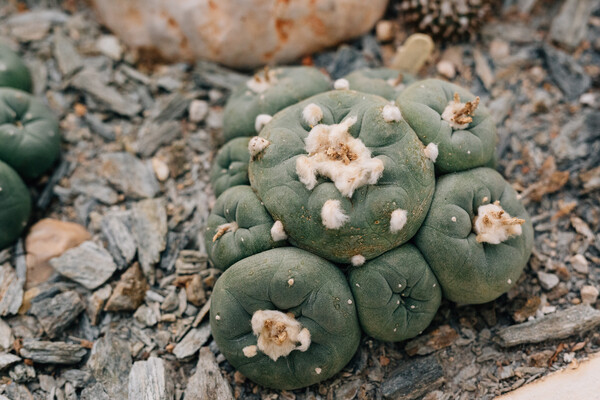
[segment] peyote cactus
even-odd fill
[[[330,89],[331,84],[329,79],[317,69],[306,67],[280,67],[273,69],[266,69],[258,73],[244,84],[236,89],[231,95],[225,107],[223,132],[226,142],[235,137],[243,137],[254,136],[273,114],[286,107],[315,94],[323,92]]]
[[[7,46],[0,43],[0,87],[9,87],[22,90],[28,92],[32,92],[32,81],[30,73],[25,64],[18,54],[13,51]]]
[[[0,161],[0,251],[17,239],[27,224],[31,210],[31,201],[29,193],[24,183],[15,171],[8,165]]]
[[[57,120],[53,113],[40,101],[29,94],[19,90],[7,88],[0,88],[0,159],[12,167],[25,179],[35,179],[48,170],[57,158],[60,152],[60,139]]]
[[[491,166],[494,162],[495,128],[490,116],[472,93],[450,83],[433,80],[415,82],[403,90],[387,82],[392,77],[398,77],[399,71],[382,70],[356,72],[334,83],[334,89],[286,106],[270,118],[256,119],[258,136],[231,140],[218,154],[212,174],[215,191],[220,194],[207,224],[206,245],[212,265],[225,271],[217,283],[211,299],[211,326],[216,341],[226,358],[246,376],[264,386],[286,389],[300,388],[330,377],[342,368],[355,351],[361,330],[376,339],[397,342],[416,336],[430,324],[443,296],[459,303],[480,303],[495,299],[514,285],[528,260],[532,244],[532,225],[514,191]],[[235,121],[237,112],[231,100],[224,118]],[[248,155],[241,155],[241,147],[247,147]]]
[[[365,69],[357,70],[347,75],[343,78],[348,82],[348,88],[356,91],[378,95],[392,101],[396,99],[397,97],[405,88],[416,80],[414,76],[394,69],[384,68],[377,68],[375,69]]]

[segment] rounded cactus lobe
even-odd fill
[[[296,248],[286,247],[263,252],[240,261],[227,270],[216,283],[211,300],[210,321],[213,336],[221,351],[232,365],[248,378],[263,386],[288,390],[308,386],[333,376],[347,364],[357,349],[361,335],[352,294],[342,272],[332,264],[310,253]],[[254,333],[251,321],[258,311],[276,310],[290,315],[310,332],[310,344],[307,349],[294,350],[285,356],[280,356],[276,361],[256,347],[258,339]]]
[[[442,287],[443,295],[450,300],[460,303],[475,304],[491,301],[508,291],[517,281],[531,254],[533,242],[533,230],[530,218],[511,187],[498,172],[488,168],[478,168],[472,170],[446,175],[438,179],[432,204],[426,219],[414,239],[415,243],[434,272]],[[481,206],[497,202],[510,217],[525,220],[521,227],[521,233],[495,244],[479,242],[473,225]]]
[[[282,221],[291,243],[334,262],[351,263],[352,257],[359,255],[371,259],[407,241],[416,233],[429,207],[434,188],[434,164],[425,157],[422,144],[405,121],[385,122],[381,111],[389,103],[381,97],[347,90],[336,90],[311,97],[278,113],[259,135],[269,141],[270,145],[257,157],[250,162],[249,173],[251,184],[274,219]],[[318,173],[313,187],[302,182],[298,173],[298,159],[311,158],[306,149],[307,139],[316,127],[309,126],[303,117],[303,109],[312,103],[321,108],[323,114],[320,124],[331,127],[335,124],[349,126],[347,131],[352,138],[358,139],[370,152],[370,166],[380,162],[384,169],[374,183],[366,183],[354,189],[350,197],[338,189],[339,183]],[[400,230],[392,232],[390,223],[393,211],[407,209],[407,220]],[[324,205],[335,203],[335,214],[323,219]],[[339,171],[346,167],[342,162],[331,171]],[[347,166],[351,167],[356,160],[349,160]]]
[[[258,73],[248,81],[233,91],[225,107],[224,114],[223,129],[225,140],[228,141],[236,137],[253,136],[257,134],[255,127],[256,117],[262,114],[273,115],[284,108],[300,101],[315,94],[329,90],[331,86],[331,80],[314,67],[279,67],[274,69],[262,71]]]
[[[349,82],[349,89],[357,91],[377,95],[393,101],[406,87],[416,81],[415,77],[411,75],[395,69],[383,68],[376,68],[372,69],[363,69],[357,70],[343,77]]]
[[[437,280],[427,263],[417,248],[411,244],[406,244],[398,248],[391,250],[359,267],[352,269],[349,274],[349,283],[355,299],[360,323],[365,333],[379,340],[388,341],[402,341],[416,336],[429,325],[438,309],[441,301],[441,290]]]
[[[31,210],[31,198],[26,186],[17,173],[8,165],[0,161],[0,250],[4,249],[17,239],[27,224]]]
[[[6,45],[0,44],[0,87],[10,87],[28,92],[32,92],[32,81],[30,73],[27,67],[19,55],[13,51]]]
[[[20,90],[0,87],[0,160],[5,162],[18,172],[24,180],[37,178],[48,170],[59,156],[60,152],[60,139],[58,122],[52,111],[40,101],[29,94]]]
[[[449,121],[449,115],[458,114],[461,108],[457,106],[453,113],[448,107],[455,101],[456,93],[461,102],[479,102],[473,94],[458,86],[444,81],[433,79],[429,79],[413,83],[402,92],[396,100],[404,118],[425,145],[435,143],[439,150],[439,155],[435,163],[436,173],[441,174],[460,171],[493,164],[496,144],[497,140],[495,124],[490,113],[480,104],[470,113],[463,116],[467,121],[470,117],[471,122],[463,125],[459,125]],[[456,126],[465,126],[457,129]]]
[[[286,244],[285,240],[274,240],[271,233],[274,221],[269,214],[250,186],[234,186],[225,191],[217,200],[208,218],[205,234],[205,241],[208,255],[214,266],[219,269],[225,270],[235,262],[260,252]]]
[[[226,143],[217,153],[210,175],[211,183],[216,196],[218,197],[226,190],[234,186],[243,185],[249,185],[248,172],[248,164],[250,159],[250,155],[248,151],[248,147],[249,137],[236,138]]]

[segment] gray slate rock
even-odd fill
[[[133,205],[131,221],[132,225],[132,232],[136,242],[138,250],[138,259],[144,273],[150,284],[154,284],[155,280],[155,266],[160,260],[160,254],[166,248],[167,222],[167,217],[165,203],[163,199],[152,199],[141,201]]]
[[[6,351],[11,349],[13,344],[14,338],[11,327],[4,321],[0,318],[0,351]]]
[[[177,344],[173,350],[173,354],[179,359],[185,359],[194,355],[207,341],[211,334],[210,325],[206,322],[198,328],[195,328],[189,331],[182,341]]]
[[[159,192],[159,185],[151,166],[132,155],[125,152],[109,153],[101,155],[101,163],[102,161],[101,173],[108,181],[127,196],[135,199],[152,198]]]
[[[551,273],[547,273],[539,270],[538,275],[538,279],[540,283],[541,286],[546,290],[550,290],[556,286],[559,282],[559,279],[557,275]]]
[[[435,355],[426,357],[412,358],[403,360],[398,368],[389,375],[381,387],[382,394],[385,398],[396,399],[400,398],[410,400],[418,398],[442,385],[444,378],[443,369]]]
[[[68,77],[83,67],[83,62],[79,54],[70,39],[65,36],[59,28],[54,33],[54,56],[57,62],[60,71],[64,77]]]
[[[600,325],[600,311],[593,308],[586,304],[582,304],[551,314],[546,315],[538,319],[528,322],[504,328],[498,331],[496,340],[504,347],[508,347],[526,343],[539,343],[548,340],[562,339],[585,332],[593,329]]]
[[[233,400],[234,398],[229,384],[222,374],[211,350],[207,347],[201,348],[196,371],[189,380],[187,386],[184,400],[202,400],[206,399],[219,400]]]
[[[54,269],[62,275],[79,283],[88,289],[92,290],[97,288],[106,282],[112,275],[116,271],[117,267],[109,252],[92,241],[86,241],[79,246],[69,250],[64,253],[59,257],[50,260],[50,263]]]
[[[102,384],[97,383],[92,386],[88,386],[82,391],[80,399],[83,400],[112,400],[110,396],[106,392]]]
[[[0,316],[13,315],[17,313],[22,304],[24,291],[23,292],[24,279],[19,279],[13,268],[9,264],[0,265]]]
[[[36,317],[43,328],[50,338],[56,338],[72,323],[85,308],[84,304],[81,300],[78,294],[74,291],[68,291],[55,296],[49,301],[36,301],[31,307],[30,312]]]
[[[167,121],[162,123],[148,122],[141,127],[138,133],[138,139],[134,145],[137,153],[146,158],[151,156],[162,146],[170,143],[179,138],[182,134],[181,123],[178,121]]]
[[[552,78],[565,95],[570,100],[575,100],[582,94],[588,90],[591,85],[591,77],[587,75],[582,67],[573,57],[562,51],[556,49],[549,45],[545,44],[541,49]]]
[[[550,30],[550,35],[551,39],[572,50],[576,48],[586,36],[588,21],[593,11],[598,5],[598,0],[566,0],[563,4],[558,15],[553,20]]]
[[[142,108],[139,103],[122,95],[115,89],[104,84],[102,77],[98,72],[90,69],[84,69],[74,76],[71,80],[70,84],[75,88],[83,91],[89,94],[95,99],[106,105],[107,109],[121,115],[132,117],[140,112]]]
[[[87,365],[97,382],[101,383],[105,392],[113,399],[123,399],[127,398],[128,377],[132,366],[132,359],[128,343],[114,335],[110,334],[97,340],[94,344]]]
[[[15,364],[20,361],[21,361],[21,358],[13,354],[7,353],[0,353],[0,371],[1,371]]]
[[[168,377],[165,368],[163,360],[156,357],[151,357],[146,361],[139,361],[135,362],[129,375],[129,380],[128,389],[129,399],[148,400],[171,400],[174,392],[173,383]]]
[[[135,240],[131,232],[131,211],[118,211],[107,213],[103,218],[101,224],[101,229],[108,243],[108,249],[120,269],[126,268],[133,259],[137,250]]]
[[[46,364],[75,364],[81,361],[88,351],[79,345],[70,343],[60,342],[41,341],[34,339],[25,339],[20,353],[22,357],[30,359],[37,363]]]

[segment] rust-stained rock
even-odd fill
[[[74,223],[51,219],[43,219],[32,226],[25,242],[27,254],[26,258],[27,270],[26,288],[28,289],[46,281],[54,272],[54,270],[49,263],[49,260],[59,256],[67,250],[73,248],[90,239],[91,237],[84,227],[78,224]]]
[[[206,59],[239,68],[252,68],[263,64],[284,63],[331,46],[369,31],[386,10],[387,0],[293,0],[127,0],[93,0],[92,3],[100,20],[130,46],[148,51],[156,51],[166,59],[181,60]]]
[[[148,287],[146,279],[138,263],[134,263],[128,270],[124,272],[112,293],[106,304],[105,309],[107,311],[113,312],[130,311],[136,310],[142,303]]]

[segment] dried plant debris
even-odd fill
[[[343,371],[323,383],[298,391],[275,391],[255,385],[232,369],[214,342],[207,321],[213,287],[220,273],[207,262],[204,235],[209,209],[214,200],[209,173],[217,149],[222,140],[222,110],[230,90],[252,77],[206,62],[148,66],[148,55],[133,53],[99,26],[84,2],[26,2],[30,9],[21,8],[21,2],[0,2],[0,38],[22,55],[34,78],[33,92],[53,109],[61,124],[63,158],[52,175],[31,184],[37,219],[48,218],[79,223],[91,235],[69,260],[69,252],[54,260],[56,271],[25,289],[26,282],[35,282],[26,273],[27,244],[0,251],[0,399],[120,399],[147,390],[158,398],[172,395],[179,399],[369,399],[374,398],[491,399],[600,351],[598,330],[600,243],[600,142],[597,129],[600,106],[598,48],[600,30],[594,1],[559,1],[397,0],[390,6],[415,28],[441,38],[445,46],[423,70],[425,76],[436,76],[440,61],[442,75],[474,92],[497,120],[499,140],[497,158],[498,168],[523,199],[535,230],[534,256],[512,291],[490,304],[466,307],[444,302],[430,327],[412,341],[395,345],[364,338],[354,358]],[[358,68],[374,66],[406,36],[406,25],[399,25],[396,38],[383,46],[370,34],[342,47],[307,58],[337,79]],[[342,164],[355,156],[341,146],[328,152]],[[447,44],[458,37],[479,36],[479,42]],[[269,83],[261,71],[255,90]],[[459,122],[467,122],[472,111],[464,109]],[[320,118],[318,113],[306,111],[312,122]],[[490,8],[495,19],[483,24]],[[388,106],[388,118],[397,118]]]

